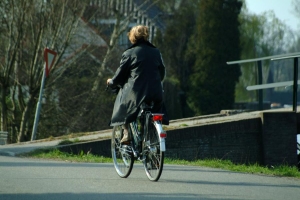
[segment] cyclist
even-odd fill
[[[121,87],[115,101],[110,124],[112,126],[123,125],[123,137],[120,143],[127,143],[131,141],[131,137],[128,133],[128,124],[136,120],[141,106],[143,102],[147,103],[154,102],[153,112],[163,113],[163,95],[162,81],[165,79],[165,68],[160,51],[152,44],[148,41],[149,31],[147,26],[138,25],[133,27],[127,35],[132,45],[122,54],[122,58],[120,62],[120,65],[112,78],[107,79],[107,85],[113,88]],[[168,120],[166,120],[162,123],[168,124]]]

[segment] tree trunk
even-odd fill
[[[29,115],[32,110],[33,100],[34,99],[32,95],[31,95],[28,101],[22,114],[22,120],[21,118],[20,128],[18,136],[18,142],[22,142],[27,139],[24,137],[27,136],[26,133],[26,131],[28,127],[25,126],[29,123],[27,123],[29,119]]]
[[[7,111],[6,98],[6,94],[7,88],[4,86],[2,86],[1,89],[1,128],[0,130],[5,131],[7,131]]]
[[[5,131],[7,131],[7,113],[6,96],[6,90],[5,86],[1,85],[1,128],[0,130]]]

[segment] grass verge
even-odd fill
[[[300,180],[300,172],[297,167],[293,167],[285,165],[268,167],[262,166],[258,164],[253,164],[249,165],[243,164],[235,164],[228,160],[214,159],[208,159],[192,161],[178,160],[166,158],[165,163],[175,164],[180,165],[201,166],[205,167],[218,168],[231,171],[247,173],[256,174],[260,174],[278,176],[292,177],[299,178]]]
[[[175,159],[165,158],[165,164],[167,164],[193,166],[217,168],[231,171],[255,174],[261,174],[268,175],[289,177],[300,178],[300,172],[297,167],[293,167],[285,165],[280,166],[270,167],[261,166],[257,164],[248,165],[244,164],[235,164],[228,160],[212,159],[199,160],[193,161],[179,160]],[[20,155],[20,156],[25,157],[30,157],[44,159],[48,159],[65,161],[70,162],[80,162],[103,163],[112,163],[112,158],[109,158],[81,152],[77,155],[59,151],[58,149],[40,149],[35,151],[28,153]]]
[[[112,159],[107,157],[99,156],[91,154],[85,154],[84,152],[80,152],[80,154],[72,154],[60,151],[61,150],[55,149],[40,149],[31,152],[19,155],[19,156],[24,157],[29,157],[43,159],[47,159],[64,161],[71,162],[81,162],[100,163],[111,163],[112,161]]]

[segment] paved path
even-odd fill
[[[127,200],[156,200],[160,199],[165,200],[219,200],[223,199],[234,200],[295,200],[299,199],[300,191],[300,181],[292,178],[281,178],[277,177],[237,173],[224,170],[201,167],[182,166],[172,165],[165,165],[161,178],[158,182],[150,182],[147,178],[143,168],[140,163],[135,164],[131,175],[125,179],[120,178],[115,171],[112,163],[103,164],[95,163],[76,163],[57,161],[52,161],[24,158],[4,156],[0,156],[0,200],[49,200],[53,199],[58,200],[79,200],[83,199],[94,200],[118,199]]]

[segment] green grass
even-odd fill
[[[218,168],[231,171],[247,173],[256,174],[261,174],[278,176],[282,176],[300,178],[300,172],[297,167],[293,167],[285,165],[270,167],[262,166],[258,164],[253,164],[249,165],[243,164],[235,164],[228,160],[214,159],[209,159],[193,161],[178,160],[166,158],[165,163],[181,165],[199,166],[215,168]]]
[[[192,161],[180,160],[175,159],[165,158],[165,164],[167,164],[193,166],[216,168],[237,172],[256,174],[291,177],[300,178],[300,172],[297,167],[293,167],[285,165],[280,166],[270,167],[261,166],[257,164],[248,165],[244,164],[235,164],[228,160],[214,159],[209,159]],[[104,156],[98,156],[81,152],[78,154],[73,154],[62,152],[57,149],[47,149],[41,150],[41,149],[32,152],[20,155],[24,157],[30,157],[44,159],[60,160],[64,161],[73,162],[81,162],[104,163],[112,163],[112,158],[102,157]]]
[[[111,163],[112,161],[112,159],[101,156],[97,156],[92,154],[87,154],[81,151],[79,154],[72,154],[60,151],[57,149],[38,149],[40,150],[35,150],[35,151],[19,155],[22,157],[30,157],[44,159],[58,160],[72,162],[82,162],[101,163]]]

